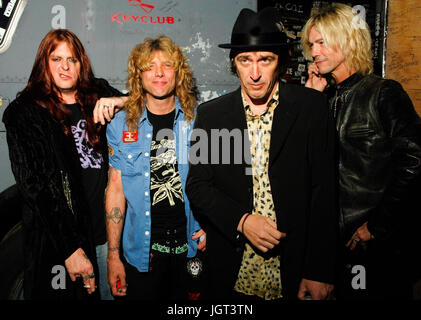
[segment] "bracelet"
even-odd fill
[[[242,223],[241,231],[244,235],[244,224],[246,220],[250,215],[250,213],[247,213],[247,215],[244,219]]]

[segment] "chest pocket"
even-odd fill
[[[368,124],[353,124],[346,132],[347,149],[349,147],[355,151],[351,151],[355,156],[367,158],[368,157],[372,159],[381,157],[383,153],[384,140],[375,129]]]
[[[123,160],[124,166],[122,166],[122,174],[125,175],[132,175],[141,174],[142,170],[142,164],[145,165],[142,162],[142,157],[146,158],[144,152],[141,147],[139,145],[135,146],[131,146],[129,147],[125,146],[121,147],[120,151],[124,161]]]
[[[351,126],[350,126],[346,132],[346,136],[349,138],[363,138],[372,136],[375,134],[375,130],[367,124],[355,124]]]

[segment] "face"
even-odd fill
[[[331,73],[336,78],[342,78],[349,73],[347,68],[345,64],[345,60],[344,56],[342,52],[339,48],[337,50],[327,47],[324,42],[321,35],[314,26],[310,29],[309,36],[309,41],[312,55],[314,62],[318,68],[321,74],[326,74]]]
[[[74,57],[73,53],[66,42],[61,42],[49,56],[49,69],[52,75],[54,83],[59,89],[62,93],[63,97],[75,94],[77,81],[79,77],[80,71],[80,62]]]
[[[176,73],[174,69],[173,64],[165,53],[161,51],[156,51],[151,58],[150,65],[150,69],[142,72],[142,85],[146,92],[146,98],[149,99],[151,98],[160,99],[172,96],[174,95],[174,92],[176,80]]]
[[[252,52],[243,52],[238,54],[235,58],[235,64],[242,89],[246,96],[252,103],[257,104],[266,103],[268,98],[270,97],[273,92],[278,75],[276,71],[278,63],[278,57],[275,53],[263,51],[254,51]]]

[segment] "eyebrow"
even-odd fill
[[[324,41],[322,37],[316,39],[312,42],[308,41],[310,44],[315,43],[322,41]]]
[[[259,54],[258,59],[262,59],[275,58],[275,56],[269,54],[267,55],[260,55]],[[237,59],[244,58],[249,58],[252,56],[248,54],[240,54],[236,57]]]

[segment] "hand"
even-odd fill
[[[352,249],[353,251],[359,242],[364,248],[366,246],[366,242],[374,238],[374,237],[369,231],[367,226],[368,222],[365,222],[362,226],[358,228],[349,241],[347,242],[346,247],[350,247],[351,251]]]
[[[92,265],[82,248],[78,248],[70,257],[65,260],[65,265],[70,277],[72,281],[76,281],[76,278],[81,277],[83,278],[84,287],[87,289],[88,295],[94,292],[96,287],[95,284],[95,279],[94,270]]]
[[[100,98],[96,103],[93,113],[93,119],[95,124],[99,122],[103,125],[105,125],[105,120],[110,122],[116,112],[117,113],[127,102],[129,97],[112,97],[108,98]]]
[[[277,230],[277,225],[273,220],[268,217],[262,217],[264,216],[250,214],[247,218],[243,225],[243,222],[246,217],[246,215],[241,219],[238,228],[242,228],[244,230],[236,229],[241,232],[242,232],[253,245],[262,252],[266,252],[270,249],[274,248],[275,245],[279,244],[279,240],[286,237],[286,233],[283,233]]]
[[[200,229],[199,231],[195,233],[192,237],[192,239],[199,239],[198,245],[197,249],[201,251],[205,251],[206,249],[206,233],[202,230],[204,229]]]
[[[309,66],[308,72],[309,76],[308,79],[305,84],[305,87],[311,88],[322,92],[325,88],[327,86],[327,82],[326,78],[322,75],[321,75],[317,66],[314,63]]]
[[[108,282],[112,291],[113,296],[126,296],[127,287],[125,270],[124,266],[119,257],[110,257],[110,255],[107,259],[108,273]]]
[[[328,298],[329,295],[332,291],[334,287],[333,285],[326,283],[310,280],[306,279],[302,279],[302,280],[299,287],[298,295],[298,299],[302,300],[306,300],[305,297],[308,292],[311,296],[312,300],[320,300]]]

